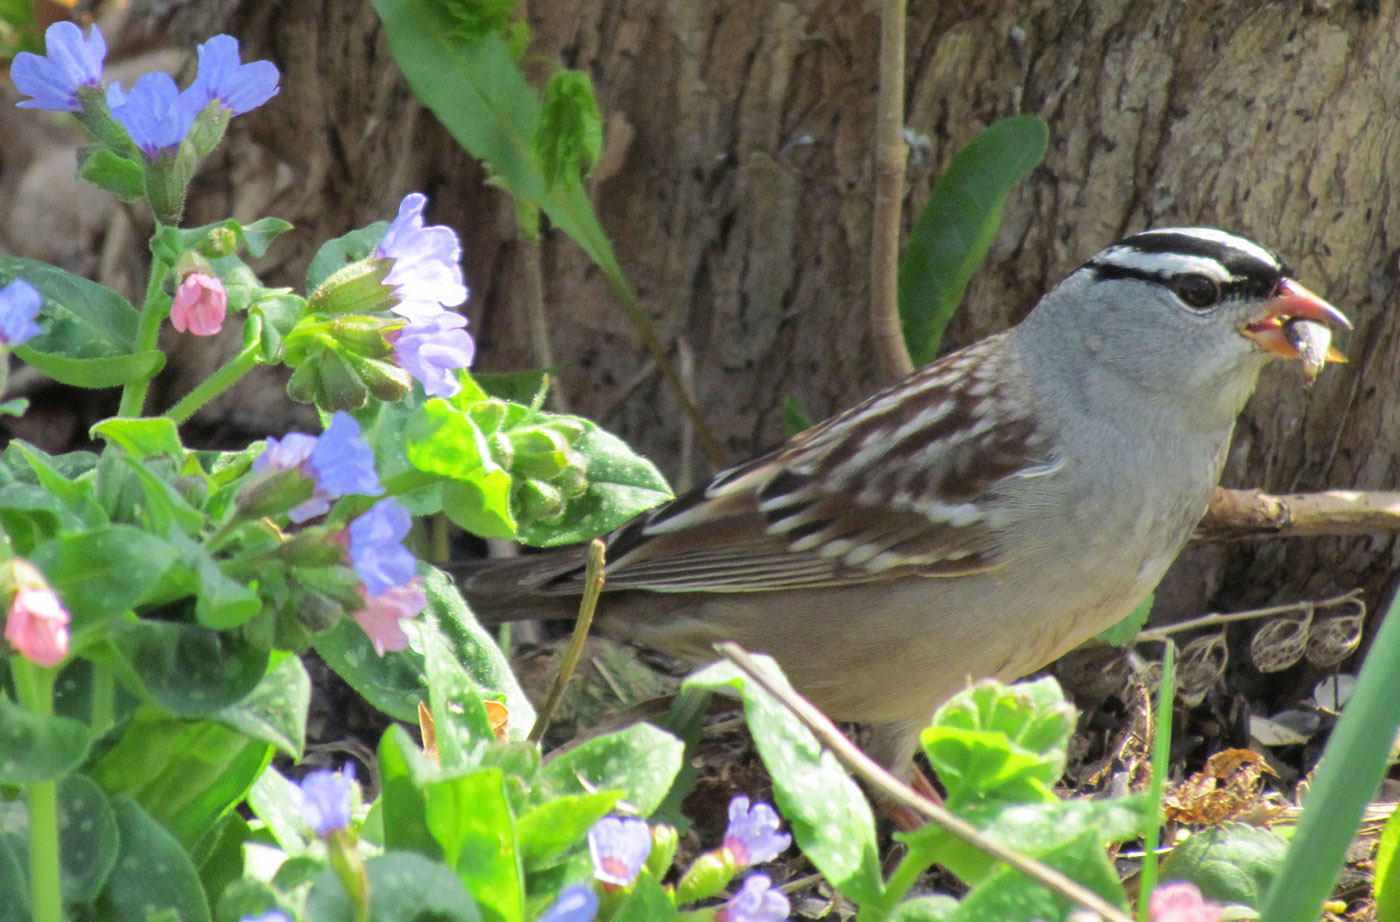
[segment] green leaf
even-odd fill
[[[1069,922],[1070,915],[1081,907],[1011,868],[1002,867],[999,871],[974,888],[946,918],[946,922],[986,922],[990,920],[1035,919],[1047,922]],[[1126,909],[1128,900],[1114,867],[1094,831],[1089,831],[1053,849],[1035,854],[1037,858],[1093,891],[1115,906]]]
[[[310,703],[311,685],[310,678],[300,658],[296,655],[279,651],[272,654],[274,664],[254,689],[243,699],[219,712],[216,719],[246,736],[271,744],[296,761],[302,758],[305,741],[305,727]]]
[[[58,786],[59,826],[63,898],[66,903],[87,903],[96,897],[116,864],[119,846],[117,821],[105,793],[87,775],[75,774],[62,779]]]
[[[1396,861],[1397,853],[1400,849],[1400,811],[1394,811],[1384,827],[1376,852],[1374,872],[1374,896],[1377,922],[1400,922],[1400,861]]]
[[[178,460],[183,459],[187,453],[180,439],[175,422],[162,417],[150,418],[127,418],[113,417],[98,423],[91,428],[89,435],[118,445],[139,461],[154,456],[167,455]]]
[[[118,664],[123,679],[132,689],[173,714],[190,717],[213,715],[250,694],[265,675],[270,653],[242,640],[237,634],[214,631],[197,625],[151,620],[142,620],[115,625],[110,630],[109,641],[120,656]]]
[[[581,170],[586,173],[597,163],[603,146],[602,120],[591,79],[587,72],[561,69],[553,73],[545,89],[540,121],[533,140],[534,153],[550,186],[569,178],[576,177]]]
[[[612,917],[611,922],[664,922],[678,917],[678,911],[663,887],[648,871],[643,870],[624,900]]]
[[[455,871],[477,902],[485,922],[513,922],[524,918],[523,873],[517,851],[511,813],[506,798],[503,773],[500,769],[488,768],[466,775],[429,783],[423,787],[426,825],[443,849],[444,862]]]
[[[0,922],[33,922],[28,899],[27,853],[18,853],[23,841],[19,836],[0,833],[0,892],[14,897],[0,902]]]
[[[308,271],[305,288],[306,292],[313,292],[330,276],[352,262],[369,257],[382,240],[391,222],[381,221],[324,242],[311,262]]]
[[[594,738],[553,758],[540,772],[540,781],[553,796],[564,794],[583,794],[606,790],[621,791],[627,806],[641,816],[649,816],[663,800],[679,770],[684,747],[680,740],[651,724],[639,723],[617,732]]]
[[[891,922],[944,922],[958,905],[958,901],[953,897],[945,895],[933,895],[910,899],[897,904],[890,916]]]
[[[120,155],[105,147],[96,147],[85,153],[80,152],[80,162],[77,174],[79,178],[84,179],[128,202],[137,201],[144,197],[144,167],[136,161]]]
[[[1049,853],[1088,832],[1102,845],[1139,838],[1150,821],[1147,794],[1093,801],[1084,800],[1056,801],[1052,803],[984,803],[959,814],[994,839],[1028,854]],[[998,868],[996,860],[971,844],[931,824],[912,832],[896,834],[896,838],[925,853],[969,884],[977,884]]]
[[[523,738],[533,720],[534,711],[489,632],[475,619],[449,578],[439,570],[429,568],[424,587],[429,601],[417,633],[420,638],[439,633],[484,697],[502,697],[510,715],[508,727],[512,738]],[[377,656],[364,632],[350,619],[344,619],[332,628],[315,636],[315,647],[326,663],[375,706],[397,719],[416,724],[418,702],[430,700],[422,640],[411,644],[410,649]]]
[[[453,873],[441,864],[413,853],[391,852],[368,859],[366,863],[370,895],[369,922],[479,922],[481,915],[467,890]],[[356,918],[355,909],[341,884],[332,871],[328,870],[317,878],[306,899],[305,913],[300,918],[306,922],[343,922]]]
[[[1046,123],[1035,115],[1017,115],[993,123],[960,150],[932,190],[910,236],[900,263],[898,299],[906,346],[916,368],[935,358],[942,335],[968,284],[992,244],[1010,191],[1043,160],[1050,136]]]
[[[865,797],[837,760],[792,713],[761,688],[748,682],[732,663],[720,661],[688,677],[683,687],[723,691],[737,690],[742,693],[747,718],[754,741],[773,778],[775,802],[781,815],[790,825],[794,837],[804,853],[833,885],[858,904],[882,899],[883,889],[873,818]],[[759,663],[773,682],[789,687],[778,666],[767,656],[759,656]]]
[[[1122,648],[1133,642],[1148,620],[1155,598],[1155,593],[1150,593],[1128,616],[1094,636],[1094,640]]]
[[[84,476],[89,468],[75,470],[74,460],[96,459],[87,453],[71,453],[59,456],[51,456],[20,440],[13,440],[5,451],[6,460],[17,466],[22,463],[28,466],[37,482],[45,491],[64,505],[82,525],[94,526],[106,524],[106,516],[96,502],[94,485],[91,478]],[[81,528],[71,528],[77,532]]]
[[[481,748],[495,739],[480,695],[462,664],[456,659],[447,640],[439,630],[430,630],[422,633],[426,682],[428,686],[430,711],[435,725],[439,760],[445,769],[475,768],[476,757]],[[433,618],[432,612],[424,612],[424,618]]]
[[[947,805],[957,813],[967,805],[983,801],[1022,802],[1051,802],[1057,799],[1052,789],[1064,773],[1068,740],[1077,716],[1053,678],[1007,686],[990,680],[981,681],[947,701],[934,715],[932,725],[923,731],[920,738],[930,762],[947,788]]]
[[[473,37],[463,35],[449,5],[432,0],[374,0],[374,6],[384,24],[390,50],[417,97],[432,110],[455,139],[472,155],[486,162],[497,180],[517,199],[542,209],[554,226],[568,234],[593,260],[626,302],[635,304],[636,298],[580,181],[568,178],[551,186],[534,153],[533,144],[540,120],[541,104],[514,60],[506,40],[495,32]]]
[[[403,727],[392,724],[381,738],[378,749],[381,792],[377,807],[381,809],[386,849],[408,850],[436,860],[442,859],[443,849],[428,827],[425,817],[426,808],[423,787],[442,773],[413,742]]]
[[[606,533],[640,513],[672,498],[673,494],[665,479],[650,461],[637,454],[620,439],[590,421],[573,418],[584,427],[584,432],[571,447],[587,460],[587,490],[581,497],[569,501],[564,517],[555,523],[524,522],[519,529],[519,540],[528,544],[547,546],[579,542]]]
[[[165,365],[165,355],[159,349],[121,355],[75,358],[54,353],[42,352],[32,345],[34,339],[28,344],[17,347],[14,351],[18,357],[50,378],[70,386],[98,389],[123,386],[129,383],[154,377]]]
[[[1164,881],[1183,880],[1195,883],[1207,899],[1225,903],[1236,903],[1257,909],[1282,864],[1289,843],[1271,830],[1233,823],[1201,830],[1176,846],[1162,864],[1159,878]]]
[[[521,862],[527,870],[539,869],[555,861],[576,844],[582,841],[592,826],[612,810],[621,795],[615,791],[601,791],[592,794],[566,795],[549,800],[522,814],[514,825]]]
[[[84,723],[64,717],[38,715],[14,703],[8,696],[0,694],[0,784],[25,784],[55,779],[79,765],[87,754],[89,743],[88,728]]]
[[[0,255],[0,286],[21,277],[39,289],[45,300],[38,319],[43,332],[15,350],[22,359],[58,381],[75,386],[110,387],[150,377],[164,365],[164,354],[157,349],[133,354],[138,316],[131,304],[110,289],[41,262]]]
[[[148,707],[138,711],[114,747],[100,757],[92,768],[92,777],[107,791],[132,797],[147,813],[186,848],[190,850],[216,830],[216,823],[242,801],[272,755],[272,747],[213,721],[189,721],[167,717]]]
[[[811,427],[815,422],[811,416],[801,405],[795,397],[789,395],[783,402],[783,418],[786,431],[790,434],[795,434]]]
[[[254,815],[262,822],[277,844],[290,857],[296,857],[307,853],[314,838],[304,817],[299,786],[285,777],[274,767],[269,765],[262,771],[249,790],[247,802]]]
[[[94,909],[94,918],[99,922],[127,922],[164,916],[182,922],[210,922],[210,913],[195,867],[178,842],[129,797],[118,795],[111,804],[116,820],[120,843],[118,860]]]
[[[62,534],[36,546],[29,558],[43,572],[72,615],[74,632],[89,627],[129,610],[143,599],[147,591],[156,585],[178,556],[174,546],[141,529],[125,525],[113,525],[80,534]]]

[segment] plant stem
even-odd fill
[[[1171,731],[1175,688],[1174,678],[1175,644],[1168,638],[1165,643],[1162,678],[1159,690],[1150,786],[1150,816],[1144,840],[1144,857],[1139,879],[1139,917],[1146,922],[1148,906],[1151,894],[1156,885],[1158,868],[1157,857],[1162,819],[1162,806],[1166,777],[1169,771]]]
[[[1310,922],[1320,917],[1322,905],[1330,893],[1366,807],[1386,773],[1389,751],[1400,723],[1400,694],[1396,693],[1396,676],[1400,674],[1400,594],[1391,602],[1357,678],[1355,689],[1328,741],[1314,776],[1301,818],[1283,862],[1266,895],[1259,917],[1274,922]]]
[[[574,631],[546,700],[539,710],[527,738],[530,743],[538,744],[543,735],[579,660],[595,611],[604,580],[604,565],[605,543],[600,539],[595,539],[590,543],[585,578],[585,587]]]
[[[56,782],[52,779],[24,785],[28,814],[30,898],[33,922],[63,922]],[[52,692],[57,670],[40,667],[21,656],[13,656],[9,662],[19,704],[40,717],[49,717],[53,714]]]
[[[93,662],[91,681],[91,703],[89,724],[93,740],[100,739],[114,724],[115,703],[115,677],[110,667]]]
[[[162,290],[163,283],[170,270],[168,265],[158,258],[153,260],[145,297],[139,319],[134,352],[142,353],[156,348],[161,325],[168,315],[170,305]],[[121,417],[133,417],[141,415],[150,384],[151,377],[129,383],[124,386],[117,415]]]
[[[870,318],[872,335],[881,370],[887,378],[894,379],[907,375],[913,368],[904,339],[898,309],[898,271],[901,213],[907,151],[903,137],[906,0],[886,0],[882,3],[878,98],[874,142],[875,177],[871,245],[871,285]]]
[[[177,424],[182,423],[195,413],[203,405],[229,388],[258,363],[258,348],[255,344],[247,347],[191,391],[181,400],[163,415]]]

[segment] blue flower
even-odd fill
[[[263,104],[279,92],[279,73],[277,67],[269,61],[257,61],[242,65],[240,61],[238,40],[234,37],[222,34],[213,37],[198,47],[199,65],[197,76],[187,91],[196,110],[201,109],[215,98],[234,115],[243,114]]]
[[[779,832],[781,821],[775,810],[765,802],[754,803],[751,807],[748,797],[740,795],[733,798],[729,807],[729,823],[724,837],[723,846],[731,855],[736,866],[743,867],[771,861],[788,848],[791,843],[791,836]]]
[[[364,584],[369,596],[378,596],[393,587],[409,584],[416,572],[416,559],[402,544],[410,529],[412,520],[409,511],[397,501],[391,498],[380,501],[349,524],[349,549],[352,565]]]
[[[148,159],[154,161],[163,154],[173,152],[190,132],[201,104],[187,92],[181,94],[171,76],[160,71],[139,77],[128,95],[117,82],[107,88],[107,101],[113,117],[125,127],[132,140]]]
[[[291,918],[283,911],[274,907],[256,916],[245,916],[240,919],[240,922],[292,922]]]
[[[716,914],[716,922],[784,922],[790,913],[790,903],[782,892],[772,888],[771,878],[762,874],[755,874],[748,877],[737,894],[724,904]]]
[[[42,304],[42,296],[31,284],[21,279],[16,279],[0,290],[0,345],[15,346],[22,344],[42,331],[35,320]]]
[[[106,50],[105,42],[97,27],[93,26],[85,40],[81,28],[73,22],[64,21],[52,24],[45,33],[47,56],[41,56],[28,52],[21,52],[15,56],[9,71],[18,91],[33,98],[17,103],[22,107],[78,112],[83,110],[77,91],[80,86],[99,87]]]
[[[606,817],[594,824],[588,835],[590,853],[594,867],[594,876],[607,884],[623,887],[630,885],[636,878],[651,851],[652,841],[649,826],[644,820],[634,818]]]
[[[333,415],[331,424],[318,439],[309,459],[309,463],[318,485],[333,496],[354,494],[379,495],[384,491],[374,467],[373,452],[361,436],[360,424],[346,412],[338,411]]]
[[[599,907],[599,899],[590,886],[576,885],[564,890],[553,905],[540,916],[538,922],[593,922]]]
[[[428,320],[413,323],[389,335],[398,364],[422,383],[427,394],[436,397],[453,397],[462,389],[455,370],[470,366],[474,358],[475,344],[470,334],[465,331],[466,319],[454,311],[440,310],[437,315]]]
[[[297,469],[315,482],[311,499],[288,512],[291,522],[301,523],[325,513],[330,508],[330,500],[349,494],[378,495],[384,492],[374,467],[373,452],[360,436],[360,425],[345,412],[336,412],[328,429],[319,438],[298,432],[291,432],[281,439],[269,438],[264,450],[254,462],[253,471],[273,470],[278,471]]]
[[[385,233],[374,254],[376,258],[392,258],[395,262],[383,282],[394,288],[398,303],[393,306],[393,311],[415,322],[429,320],[441,312],[443,306],[451,307],[463,303],[468,295],[460,265],[461,247],[456,233],[446,226],[425,226],[422,214],[427,198],[420,193],[411,193],[403,199],[397,216]]]
[[[335,832],[348,828],[351,817],[352,786],[355,782],[354,763],[347,763],[344,771],[317,770],[306,775],[299,786],[300,797],[303,816],[308,825],[322,838],[327,838]]]

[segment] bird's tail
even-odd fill
[[[473,612],[485,623],[540,619],[569,619],[577,616],[580,592],[577,582],[569,577],[576,571],[582,572],[585,560],[584,551],[570,548],[512,558],[450,562],[439,567],[453,576]]]

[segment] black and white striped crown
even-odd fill
[[[1248,239],[1217,229],[1201,227],[1151,229],[1125,238],[1102,251],[1084,266],[1100,278],[1132,278],[1162,283],[1187,274],[1199,274],[1216,281],[1224,297],[1265,298],[1272,293],[1289,270],[1274,253]]]

